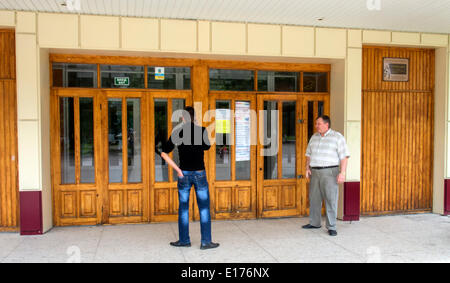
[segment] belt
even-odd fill
[[[320,167],[311,167],[311,169],[319,170],[324,169],[335,168],[339,167],[337,164],[336,166],[332,166]]]

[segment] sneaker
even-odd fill
[[[219,243],[215,243],[211,242],[207,244],[201,244],[200,250],[201,249],[203,250],[207,249],[211,249],[219,247]]]
[[[182,243],[179,241],[175,241],[177,242],[170,242],[171,247],[172,246],[179,247],[191,247],[191,243]]]
[[[335,230],[328,230],[329,235],[332,236],[337,236],[337,231]]]

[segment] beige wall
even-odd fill
[[[435,158],[435,172],[441,172],[435,178],[450,178],[450,168],[446,167],[450,160],[450,151],[448,147],[448,128],[450,128],[449,98],[449,36],[445,34],[411,33],[400,32],[333,28],[322,28],[280,25],[161,19],[139,19],[135,18],[39,13],[0,11],[0,27],[16,28],[17,68],[19,155],[19,181],[21,190],[45,190],[48,186],[48,164],[47,159],[48,141],[43,137],[47,131],[49,114],[46,110],[48,87],[45,83],[49,69],[43,66],[48,54],[41,49],[70,49],[82,52],[137,51],[159,53],[169,57],[171,53],[177,57],[197,55],[210,56],[232,55],[250,58],[279,57],[281,62],[289,58],[304,58],[313,60],[317,58],[331,59],[332,65],[332,114],[337,127],[346,136],[351,154],[347,171],[347,181],[360,181],[361,123],[361,84],[362,50],[363,44],[378,45],[411,46],[440,48],[437,56],[444,59],[437,67],[436,101],[445,100],[444,104],[435,105],[446,108],[436,111],[436,131],[440,131],[443,135],[436,134],[436,144],[441,144]],[[443,187],[435,180],[435,205],[442,201],[441,194]],[[343,81],[333,81],[340,77]]]
[[[49,81],[50,83],[49,72],[49,51],[46,49],[41,49],[38,55],[39,67],[38,71],[39,81],[39,86],[40,108],[41,113],[40,118],[40,142],[41,158],[40,162],[41,170],[41,182],[40,186],[42,190],[43,223],[43,233],[52,228],[52,198],[51,175],[51,161],[50,138],[50,88]]]
[[[16,16],[17,21],[22,21],[16,25],[16,69],[17,83],[18,141],[19,169],[19,188],[21,191],[32,190],[42,190],[41,184],[42,180],[40,128],[41,124],[40,113],[40,101],[38,83],[38,55],[39,49],[37,45],[36,26],[35,13],[30,13],[18,12]]]
[[[449,153],[448,136],[448,125],[450,124],[448,118],[448,104],[450,95],[449,90],[449,54],[447,48],[437,48],[435,54],[436,62],[435,71],[436,75],[435,86],[435,107],[434,150],[433,195],[433,212],[442,214],[444,211],[444,179],[449,178],[448,169],[449,160],[446,153]]]
[[[330,105],[331,127],[335,130],[345,135],[346,119],[345,121],[346,97],[346,89],[347,85],[346,78],[346,68],[347,68],[345,60],[341,59],[342,60],[335,60],[331,63],[330,98]],[[343,215],[343,197],[340,197],[338,204],[338,219],[342,219]],[[339,185],[339,192],[340,196],[343,196],[343,185]],[[353,152],[350,152],[352,158],[353,156]]]

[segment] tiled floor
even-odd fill
[[[223,262],[444,262],[450,263],[450,217],[433,214],[408,215],[373,217],[364,217],[359,221],[350,223],[338,221],[338,237],[330,237],[324,227],[316,230],[305,230],[300,227],[308,222],[308,218],[295,218],[231,221],[214,221],[212,225],[213,231],[213,240],[222,244],[218,249],[208,250],[200,250],[200,227],[198,221],[190,226],[192,247],[188,248],[176,248],[169,245],[170,241],[177,240],[177,223],[105,226],[72,227],[54,228],[43,236],[20,236],[16,233],[0,233],[0,262]]]

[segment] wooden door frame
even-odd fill
[[[64,92],[89,91],[103,93],[109,91],[120,91],[117,89],[101,88],[101,80],[100,65],[135,65],[144,66],[145,72],[145,89],[119,89],[124,93],[140,92],[146,97],[147,103],[142,102],[141,114],[145,107],[146,113],[141,117],[147,120],[147,154],[149,163],[147,168],[148,186],[147,209],[148,207],[147,222],[176,221],[171,217],[153,217],[154,211],[154,189],[158,186],[154,181],[154,155],[152,151],[155,147],[154,140],[154,126],[153,99],[158,96],[162,98],[175,97],[186,98],[186,105],[192,105],[194,98],[199,99],[209,106],[210,95],[217,92],[209,90],[209,70],[213,68],[218,69],[242,69],[254,71],[254,91],[232,91],[224,92],[230,97],[237,93],[253,96],[266,95],[284,96],[297,95],[312,95],[312,93],[303,93],[302,72],[328,72],[328,88],[329,90],[331,64],[286,63],[272,62],[244,61],[177,58],[167,58],[123,56],[83,55],[77,54],[50,54],[50,83],[52,92],[60,89]],[[93,64],[97,64],[97,85],[95,89],[75,88],[65,88],[53,87],[53,80],[52,63]],[[148,89],[148,66],[185,67],[191,68],[191,88],[187,90],[164,90]],[[259,70],[289,72],[299,72],[299,91],[286,93],[279,92],[275,93],[257,91],[258,82],[257,78]],[[206,163],[207,167],[215,166],[211,160],[211,153],[208,151]],[[104,149],[100,148],[99,158],[105,159],[107,155]],[[53,128],[58,127],[59,119],[52,119],[51,123]],[[107,128],[106,121],[102,119],[101,129]],[[108,182],[102,181],[101,188],[106,188]],[[108,107],[104,102],[101,106],[103,110]],[[55,138],[58,142],[59,137],[52,136],[52,145]],[[254,200],[259,204],[258,195]],[[55,169],[54,163],[52,164],[52,173]],[[255,100],[257,112],[258,108],[257,100]],[[108,168],[106,163],[102,171]],[[57,201],[54,197],[53,204]],[[52,161],[56,157],[52,155]],[[257,160],[254,166],[258,166]],[[204,105],[203,111],[207,110]],[[329,92],[325,93],[329,96]]]

